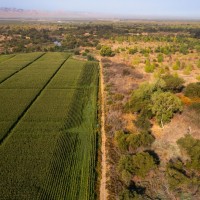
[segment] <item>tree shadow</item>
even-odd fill
[[[160,161],[159,156],[154,152],[156,151],[150,150],[146,150],[145,152],[149,153],[154,159],[155,162],[158,166],[160,163]]]

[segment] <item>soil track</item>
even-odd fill
[[[100,191],[100,200],[106,200],[108,195],[106,187],[107,177],[106,178],[107,170],[106,152],[106,140],[105,123],[105,102],[104,91],[104,87],[103,70],[102,64],[100,61],[100,75],[101,99],[101,150],[102,154],[101,169],[101,174]]]

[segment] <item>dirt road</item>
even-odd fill
[[[100,74],[101,98],[101,107],[102,111],[101,116],[101,138],[102,142],[101,146],[102,158],[101,165],[102,169],[101,173],[102,177],[101,176],[100,191],[100,200],[106,200],[108,195],[107,192],[106,185],[107,179],[106,175],[107,171],[106,152],[106,141],[105,124],[105,105],[104,90],[104,86],[103,73],[102,64],[100,61]]]

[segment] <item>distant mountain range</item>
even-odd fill
[[[80,12],[54,11],[47,11],[33,10],[29,10],[13,8],[9,8],[1,7],[0,10],[0,19],[14,19],[12,18],[21,19],[63,19],[90,19],[109,18],[113,18],[113,16],[99,14],[87,12]]]
[[[121,15],[105,14],[100,13],[84,12],[61,11],[50,11],[34,10],[30,10],[15,8],[0,7],[0,19],[21,19],[26,20],[26,19],[30,20],[34,19],[39,20],[53,20],[51,19],[60,20],[92,20],[102,20],[107,20],[105,19],[112,20],[117,20],[121,19],[132,20],[132,19],[137,20],[195,20],[199,21],[200,19],[192,19],[188,17],[184,17],[162,16],[147,16],[129,15],[125,16]]]

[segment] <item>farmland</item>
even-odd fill
[[[1,199],[35,199],[95,199],[95,180],[97,128],[97,106],[98,84],[98,63],[94,62],[75,60],[65,53],[31,53],[27,54],[19,54],[8,57],[4,56],[0,57],[0,82],[0,150],[1,167],[0,174],[1,179],[0,184]]]

